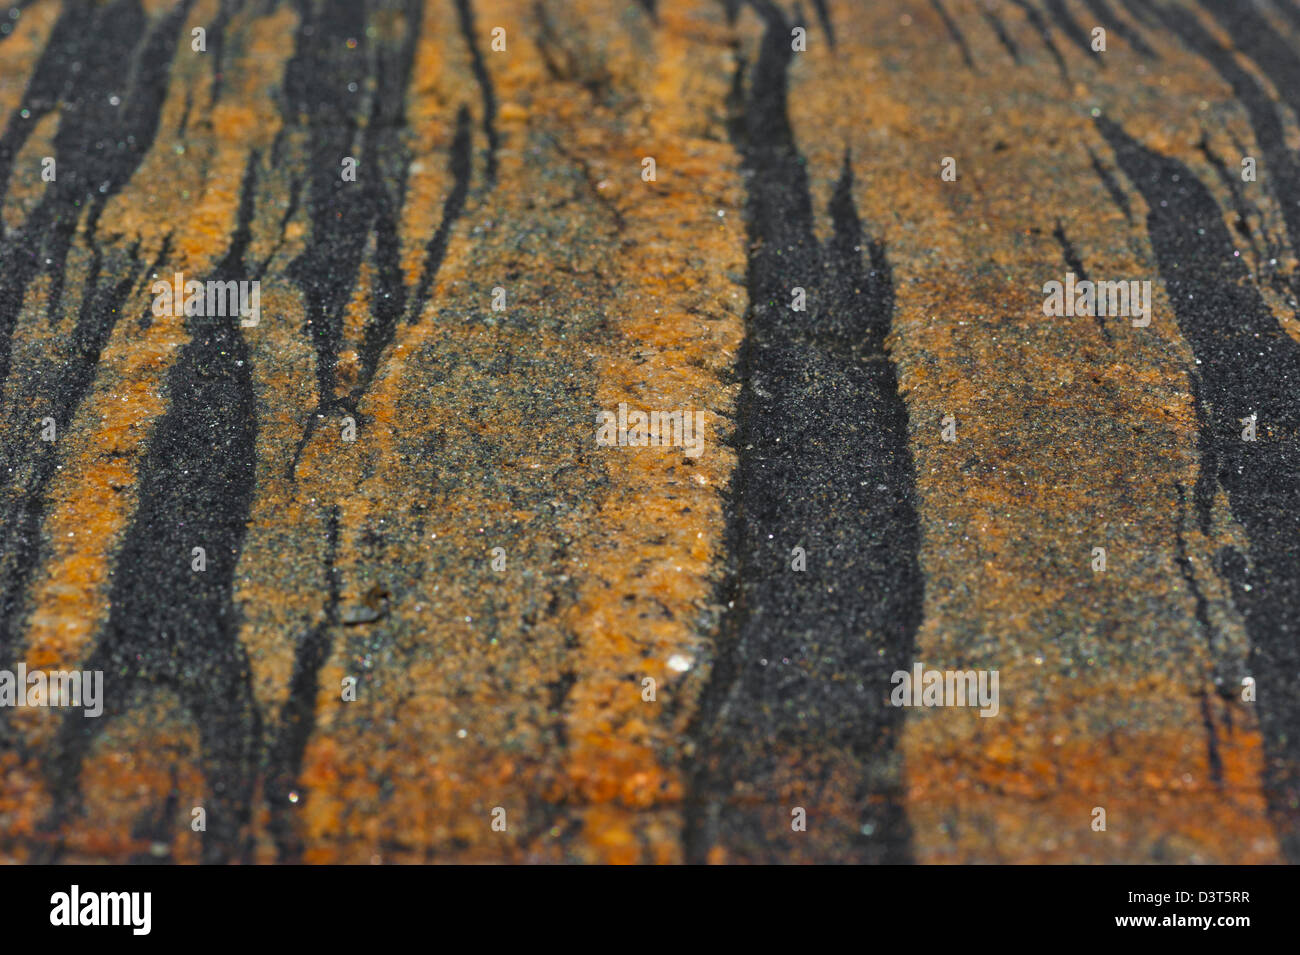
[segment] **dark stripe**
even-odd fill
[[[225,44],[225,33],[230,22],[244,7],[246,0],[222,0],[217,15],[205,30],[207,51],[211,59],[212,79],[210,90],[209,108],[214,107],[220,96],[224,82]]]
[[[1130,17],[1152,29],[1160,29],[1160,19],[1154,10],[1151,0],[1118,0],[1127,11]]]
[[[1246,193],[1247,184],[1240,179],[1240,167],[1230,171],[1226,162],[1215,153],[1209,142],[1207,134],[1204,130],[1198,147],[1208,163],[1214,170],[1221,186],[1229,193],[1232,209],[1235,214],[1234,229],[1241,238],[1250,244],[1256,281],[1260,283],[1266,282],[1283,296],[1290,294],[1286,281],[1278,270],[1268,262],[1286,258],[1283,244],[1261,227],[1258,237],[1250,226],[1251,215],[1262,223],[1266,221],[1258,206]],[[1243,155],[1247,152],[1234,142]]]
[[[1210,601],[1205,594],[1188,551],[1186,536],[1188,509],[1187,492],[1180,482],[1175,487],[1178,497],[1178,517],[1175,526],[1175,563],[1194,600],[1194,614],[1211,666],[1209,678],[1217,693],[1231,699],[1240,691],[1242,677],[1247,675],[1243,669],[1244,661],[1228,651],[1228,645],[1222,633],[1212,620],[1210,613]]]
[[[432,285],[447,251],[451,229],[463,211],[468,192],[471,167],[470,115],[468,109],[462,106],[457,116],[457,131],[452,143],[449,160],[449,167],[453,177],[453,185],[444,204],[442,221],[426,246],[425,258],[408,320],[413,323],[418,320],[431,293]]]
[[[1300,111],[1300,57],[1287,39],[1249,3],[1238,0],[1200,0],[1202,6],[1211,12],[1231,38],[1234,45],[1257,63],[1277,88],[1279,97],[1294,111]]]
[[[1053,236],[1061,247],[1063,259],[1068,269],[1076,273],[1081,280],[1088,281],[1088,274],[1078,253],[1069,239],[1059,218],[1053,230]],[[1095,321],[1103,338],[1108,342],[1112,341],[1112,335],[1107,327],[1103,316],[1097,314]]]
[[[305,164],[310,231],[306,246],[288,268],[288,276],[297,283],[306,300],[306,330],[316,350],[317,408],[307,415],[303,434],[288,473],[293,474],[299,454],[314,431],[319,414],[336,406],[336,365],[343,341],[343,314],[354,289],[371,230],[373,211],[367,205],[366,178],[380,175],[377,161],[373,169],[358,165],[356,183],[342,180],[342,161],[347,157],[361,160],[357,139],[364,101],[359,86],[370,73],[365,4],[347,0],[327,0],[318,15],[307,0],[300,0],[295,52],[285,70],[283,114],[286,128],[306,124]]]
[[[1232,88],[1233,94],[1248,115],[1266,170],[1268,186],[1277,197],[1280,212],[1293,245],[1300,240],[1300,166],[1288,144],[1278,108],[1258,81],[1246,70],[1239,65],[1233,52],[1224,48],[1195,20],[1178,12],[1161,8],[1160,13],[1166,25],[1188,47],[1206,59]],[[1300,280],[1292,280],[1295,292],[1300,295]]]
[[[497,106],[494,88],[490,73],[486,67],[477,40],[472,0],[456,0],[462,33],[470,52],[472,69],[481,92],[484,112],[482,126],[488,142],[488,150],[486,176],[489,187],[495,183],[497,172],[497,153],[499,146],[499,139],[495,124]],[[653,0],[643,0],[652,21],[656,19]]]
[[[1095,60],[1099,67],[1104,65],[1104,60],[1092,49],[1090,41],[1090,33],[1074,20],[1063,0],[1044,0],[1049,13],[1067,38],[1082,50],[1088,58]]]
[[[137,0],[124,0],[100,11],[90,30],[82,19],[68,28],[93,37],[74,85],[62,94],[48,78],[30,84],[24,101],[43,111],[53,107],[52,95],[65,99],[54,144],[56,177],[13,240],[0,244],[0,258],[8,267],[0,278],[0,378],[8,376],[11,339],[30,283],[42,269],[52,272],[51,315],[58,311],[59,290],[66,278],[66,259],[82,210],[86,210],[85,240],[93,255],[85,276],[82,301],[71,335],[44,373],[34,377],[36,394],[22,395],[5,416],[22,421],[0,438],[0,464],[20,476],[21,483],[7,503],[0,524],[0,660],[8,659],[23,620],[23,602],[28,582],[38,562],[39,534],[45,511],[44,493],[59,461],[57,445],[36,440],[29,413],[32,407],[47,409],[62,436],[93,381],[95,368],[139,273],[138,246],[101,248],[96,237],[98,218],[106,202],[127,183],[152,144],[157,128],[178,31],[190,4],[183,1],[149,31]],[[122,63],[134,59],[136,65],[129,90]],[[76,47],[59,38],[57,56],[68,56]],[[110,278],[101,286],[99,279],[107,259]],[[120,105],[110,104],[109,95],[120,90]],[[86,12],[74,5],[65,16]],[[53,33],[63,36],[63,20]]]
[[[178,31],[193,0],[182,1],[150,31],[138,0],[121,0],[100,10],[89,30],[85,24],[92,14],[81,6],[71,7],[56,27],[19,110],[12,116],[0,146],[0,180],[8,184],[13,157],[23,146],[38,120],[61,103],[60,122],[53,141],[57,174],[20,230],[0,247],[0,260],[17,265],[0,278],[0,380],[8,375],[11,339],[28,285],[41,270],[52,276],[49,315],[58,313],[65,278],[64,265],[82,209],[89,208],[87,231],[92,236],[100,211],[134,174],[156,135]],[[66,85],[69,61],[81,63],[70,87]],[[135,70],[123,70],[123,63],[133,61]],[[20,117],[23,108],[31,114],[27,120]],[[109,98],[115,94],[121,101],[115,105]]]
[[[1061,246],[1063,258],[1068,268],[1076,273],[1081,280],[1087,280],[1087,272],[1076,250],[1073,246],[1064,230],[1062,223],[1058,219],[1053,231],[1053,235]]]
[[[89,54],[89,46],[95,38],[105,45],[112,44],[119,54],[133,46],[128,37],[120,33],[101,35],[85,29],[86,20],[94,14],[87,0],[69,0],[51,31],[45,47],[37,61],[20,102],[11,115],[0,139],[0,201],[6,195],[13,161],[39,122],[65,98],[79,103],[85,89],[85,77],[66,68],[69,62],[81,62],[81,57]]]
[[[75,710],[64,718],[50,771],[55,821],[65,821],[78,796],[78,779],[85,754],[113,717],[128,712],[139,694],[158,688],[174,692],[198,729],[202,770],[208,785],[203,858],[210,863],[249,858],[248,825],[260,747],[261,719],[252,691],[250,664],[238,638],[239,616],[231,601],[235,573],[254,494],[257,416],[249,354],[236,316],[187,318],[190,337],[168,378],[169,406],[151,437],[139,479],[139,504],[115,563],[108,622],[84,668],[105,672],[104,714],[91,721]],[[242,280],[253,204],[257,155],[250,156],[244,180],[238,225],[226,258],[209,278],[219,281]],[[191,553],[196,546],[206,550],[206,571],[193,571]]]
[[[339,612],[340,582],[336,568],[339,534],[339,510],[337,504],[331,508],[326,528],[327,538],[325,569],[328,594],[324,621],[312,627],[297,645],[288,696],[282,706],[273,741],[269,744],[268,765],[264,790],[269,816],[268,828],[277,846],[280,862],[301,863],[303,848],[292,817],[294,805],[289,799],[300,775],[306,746],[315,727],[319,672],[331,653],[334,629],[340,624]]]
[[[1160,60],[1159,54],[1146,43],[1138,32],[1122,21],[1106,0],[1085,0],[1093,15],[1109,30],[1121,38],[1136,52],[1149,59]]]
[[[1198,406],[1209,434],[1202,448],[1202,470],[1212,472],[1225,490],[1233,516],[1243,526],[1250,544],[1248,557],[1229,547],[1220,552],[1218,563],[1244,619],[1251,642],[1250,671],[1257,681],[1259,715],[1266,753],[1265,790],[1283,851],[1291,861],[1300,861],[1300,681],[1300,404],[1295,387],[1300,378],[1300,346],[1286,334],[1250,281],[1212,195],[1183,163],[1147,150],[1104,116],[1096,122],[1116,153],[1118,164],[1146,199],[1148,233],[1180,328],[1199,362]],[[1242,417],[1258,414],[1258,441],[1242,441]]]
[[[972,72],[978,72],[965,39],[959,28],[948,13],[940,0],[931,0],[931,4],[939,15],[951,37],[957,45],[965,63]]]
[[[1111,172],[1104,166],[1091,147],[1087,147],[1092,167],[1128,223],[1132,224],[1132,213],[1130,204],[1127,197],[1119,186]]]
[[[1002,21],[991,11],[981,7],[981,13],[994,31],[998,39],[1016,64],[1020,64],[1019,51],[1010,37]]]
[[[820,22],[827,37],[830,47],[834,49],[836,42],[834,27],[827,0],[812,0]]]
[[[318,405],[309,416],[288,469],[290,477],[323,412],[342,406],[355,415],[406,312],[409,323],[418,319],[446,253],[452,229],[465,208],[471,175],[472,131],[469,109],[461,105],[449,159],[453,181],[439,225],[427,242],[421,273],[414,289],[407,289],[402,273],[399,225],[411,155],[406,144],[405,100],[423,23],[420,0],[400,0],[407,26],[392,49],[381,38],[374,54],[365,51],[365,6],[348,0],[327,3],[322,16],[313,18],[304,7],[294,57],[286,71],[286,127],[307,120],[307,206],[312,229],[306,247],[289,268],[308,301],[308,328],[317,349]],[[281,861],[300,861],[302,848],[288,795],[297,784],[305,749],[315,726],[319,672],[331,653],[334,628],[339,625],[339,582],[335,565],[340,531],[338,505],[331,504],[325,572],[329,588],[325,622],[313,628],[298,645],[289,692],[269,747],[265,796],[270,812],[270,827]],[[357,349],[361,366],[358,381],[345,398],[336,396],[334,366],[343,343],[342,315],[352,295],[371,232],[375,236],[374,283],[369,299],[370,316]],[[362,97],[346,88],[350,81],[362,85],[368,63],[373,61],[375,90],[358,149],[352,152]],[[495,176],[495,98],[482,61],[478,59],[492,174],[488,184]],[[362,161],[356,182],[342,182],[340,160],[348,154]],[[461,24],[474,57],[472,12],[464,5]]]
[[[922,604],[918,525],[907,413],[885,345],[893,310],[892,278],[882,245],[864,236],[855,210],[848,159],[830,205],[835,235],[823,246],[815,237],[808,179],[788,119],[786,73],[791,56],[788,24],[774,4],[755,3],[768,25],[747,93],[731,129],[746,170],[750,245],[748,333],[741,360],[738,447],[730,519],[735,568],[734,610],[725,621],[712,681],[695,728],[699,756],[688,815],[687,856],[701,862],[712,846],[726,846],[736,859],[773,860],[785,857],[801,834],[790,832],[790,806],[777,806],[778,788],[806,754],[811,819],[833,795],[818,789],[816,754],[836,753],[855,788],[843,797],[858,815],[819,823],[845,823],[825,845],[836,860],[891,861],[909,858],[909,830],[901,803],[895,748],[903,711],[888,705],[891,672],[909,667]],[[791,289],[807,289],[808,312],[791,311]],[[807,550],[807,572],[790,570],[795,545]]]
[[[405,99],[421,28],[420,0],[404,0],[407,30],[397,51],[382,50],[376,58],[376,88],[370,116],[363,138],[361,156],[370,167],[359,183],[366,200],[367,209],[372,210],[376,245],[374,257],[375,277],[369,300],[370,317],[359,350],[362,368],[359,382],[352,392],[349,406],[353,410],[375,376],[383,352],[392,341],[408,296],[401,268],[401,247],[398,229],[400,212],[405,200],[407,172],[412,158],[403,141],[405,123]]]
[[[1064,59],[1051,37],[1050,30],[1039,11],[1026,0],[1011,0],[1022,9],[1030,23],[1037,31],[1044,44],[1055,61],[1062,79],[1068,82],[1068,71]]]
[[[422,272],[412,294],[401,277],[399,224],[411,154],[404,143],[405,100],[422,23],[419,0],[402,0],[407,27],[395,50],[382,46],[373,54],[366,50],[364,6],[345,0],[332,0],[317,18],[304,6],[293,58],[286,70],[286,126],[307,122],[307,204],[311,227],[307,245],[288,270],[307,298],[307,329],[316,349],[318,404],[309,414],[286,474],[292,479],[301,453],[325,414],[342,406],[352,414],[372,382],[409,301],[408,321],[416,320],[427,300],[449,243],[451,230],[464,209],[472,169],[469,109],[460,107],[450,161],[454,180],[438,227],[428,241]],[[375,286],[369,301],[371,316],[358,347],[361,367],[359,381],[345,397],[337,395],[336,363],[343,344],[343,314],[352,296],[371,232],[375,237]],[[369,61],[375,64],[375,93],[359,144],[361,96],[347,87],[365,77]],[[342,181],[340,163],[345,156],[361,159],[356,183]],[[486,116],[490,163],[495,164],[496,130]],[[496,113],[489,80],[483,92],[487,112]]]

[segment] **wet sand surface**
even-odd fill
[[[0,862],[1288,862],[1300,855],[1300,17],[1295,0],[900,0],[896,3],[542,0],[36,0],[0,8],[0,668],[103,671],[103,710],[0,705]],[[893,674],[914,668],[997,672],[997,715],[966,706],[892,706]],[[607,446],[596,440],[601,411],[698,412],[702,448]],[[1044,315],[1045,283],[1150,282],[1150,315]],[[258,321],[155,308],[155,281],[259,282]]]

